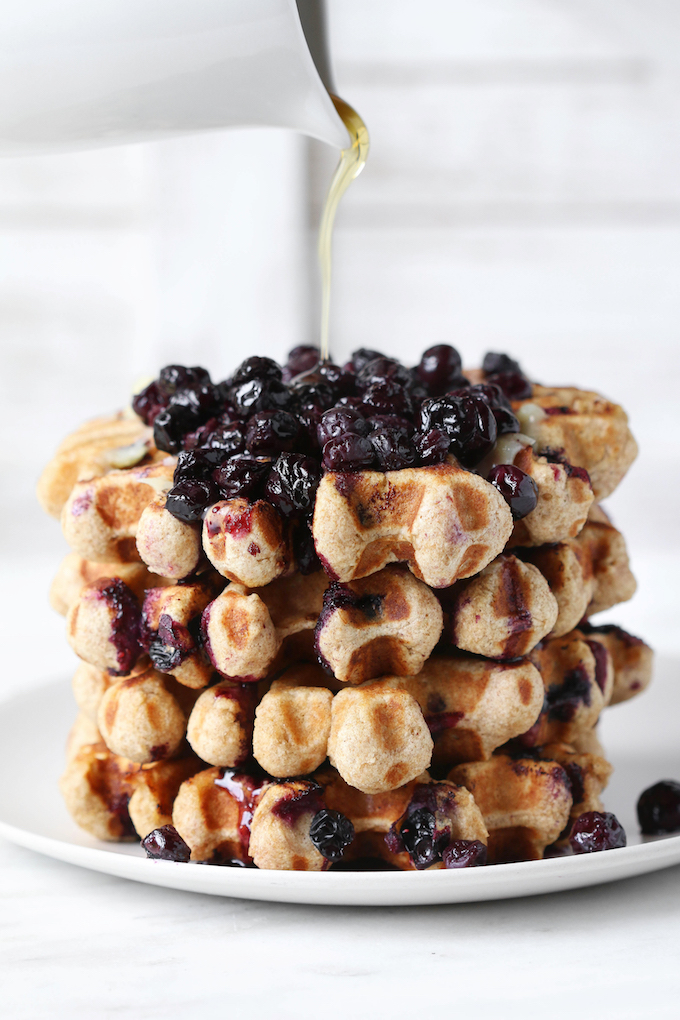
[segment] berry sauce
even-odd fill
[[[142,624],[141,608],[136,597],[129,587],[119,578],[103,578],[91,585],[97,589],[97,597],[106,603],[111,612],[110,624],[111,632],[109,640],[115,646],[118,669],[108,671],[115,676],[124,676],[130,673],[142,652],[141,636]]]

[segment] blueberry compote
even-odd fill
[[[673,833],[680,830],[680,783],[672,780],[663,780],[646,789],[641,795],[637,804],[637,813],[641,831],[646,835],[656,835]]]
[[[569,836],[569,842],[574,853],[580,854],[626,847],[626,833],[614,814],[593,811],[582,814],[577,818],[572,827]]]
[[[173,825],[165,825],[152,831],[142,840],[141,844],[149,858],[184,863],[190,861],[191,850]]]
[[[488,354],[484,360],[484,382],[473,384],[463,375],[461,357],[454,347],[440,344],[427,349],[414,369],[371,348],[358,348],[344,367],[320,360],[317,348],[303,345],[292,349],[283,368],[270,358],[254,356],[243,360],[230,378],[214,384],[205,368],[171,365],[133,399],[133,408],[153,430],[157,449],[178,456],[177,470],[165,506],[178,519],[189,524],[200,524],[210,506],[226,498],[267,499],[302,537],[298,521],[308,526],[322,472],[354,473],[369,470],[388,472],[411,467],[436,466],[453,455],[464,468],[474,470],[503,434],[520,430],[510,402],[531,395],[531,386],[516,361],[503,354]],[[516,518],[527,514],[536,493],[532,479],[505,465],[491,480],[507,499]]]

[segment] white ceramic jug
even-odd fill
[[[0,0],[0,155],[39,153],[138,141],[228,126],[264,125],[292,128],[343,149],[349,138],[318,72],[307,41],[314,47],[317,63],[329,86],[323,42],[322,0],[217,0]]]

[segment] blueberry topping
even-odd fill
[[[496,422],[498,436],[511,433],[519,433],[521,430],[519,421],[512,411],[502,407],[498,408],[494,407],[492,409]]]
[[[323,411],[329,408],[334,404],[335,398],[334,392],[331,386],[323,380],[315,383],[304,383],[295,387],[293,392],[298,406],[302,409],[315,409]]]
[[[248,421],[246,433],[246,447],[254,456],[275,456],[282,452],[292,452],[300,441],[302,430],[297,418],[286,411],[266,410],[254,414]]]
[[[421,423],[423,432],[435,427],[447,433],[450,441],[450,449],[462,465],[469,468],[478,463],[494,446],[497,436],[497,428],[495,418],[491,409],[485,398],[480,394],[467,393],[460,396],[447,395],[425,401],[421,408]]]
[[[353,352],[350,360],[345,367],[346,370],[357,374],[370,362],[378,358],[384,357],[380,352],[369,349],[361,348]]]
[[[409,467],[414,465],[416,461],[416,451],[412,442],[403,430],[387,427],[383,427],[374,430],[369,437],[370,442],[373,447],[381,471],[391,471]]]
[[[385,838],[388,849],[393,853],[408,852],[416,869],[421,870],[441,861],[444,850],[451,843],[450,812],[455,801],[455,791],[446,784],[433,783],[416,785],[412,798],[405,813],[390,829]]]
[[[354,838],[354,828],[351,821],[344,815],[337,811],[324,808],[316,813],[311,823],[309,833],[311,841],[318,851],[329,861],[337,861],[342,857],[346,848]]]
[[[579,854],[609,850],[626,846],[626,834],[616,817],[611,813],[602,813],[594,811],[580,815],[573,824],[568,838],[573,852]]]
[[[219,489],[221,498],[228,499],[239,497],[253,499],[257,498],[271,467],[271,461],[267,459],[259,459],[247,454],[241,454],[233,457],[222,466],[215,470],[213,477]]]
[[[454,395],[463,395],[467,392],[479,394],[485,398],[493,410],[504,408],[511,411],[511,406],[509,400],[499,385],[495,383],[486,382],[474,385],[468,388],[454,391]]]
[[[141,842],[148,858],[184,863],[190,862],[191,850],[173,825],[165,825],[150,832]]]
[[[533,387],[530,381],[524,376],[518,373],[509,373],[507,374],[498,374],[487,377],[487,381],[496,383],[503,391],[508,398],[515,401],[527,399],[531,397],[533,393]]]
[[[230,398],[238,414],[243,418],[247,418],[258,411],[279,409],[283,410],[294,409],[296,401],[292,392],[285,384],[275,379],[263,379],[254,378],[235,385],[230,391]]]
[[[508,504],[514,520],[518,520],[525,517],[535,509],[538,501],[538,488],[533,478],[514,465],[510,464],[500,464],[493,467],[486,478],[500,493]]]
[[[267,380],[281,380],[282,375],[282,371],[279,365],[272,359],[265,357],[253,356],[244,360],[237,369],[232,378],[232,385],[236,386],[241,383],[254,379],[262,381]]]
[[[319,362],[320,353],[318,346],[300,345],[295,347],[289,352],[286,364],[283,370],[283,376],[285,381],[289,381],[297,376],[315,369]]]
[[[205,511],[219,499],[219,492],[212,480],[186,478],[179,481],[169,491],[166,498],[165,508],[176,518],[186,523],[194,523],[202,520]]]
[[[317,461],[310,457],[298,454],[282,453],[271,469],[265,484],[264,495],[279,511],[285,517],[308,515],[313,511],[316,492],[320,479],[320,469]]]
[[[373,385],[380,384],[390,381],[406,388],[412,384],[413,378],[410,370],[396,360],[380,356],[365,364],[357,374],[356,381],[358,387],[364,390]]]
[[[181,451],[178,456],[173,478],[175,484],[185,480],[205,479],[209,477],[215,465],[210,463],[208,459],[203,456],[202,452],[195,449]]]
[[[161,390],[157,381],[153,381],[133,397],[132,404],[133,409],[144,421],[147,426],[152,426],[157,415],[168,403],[169,396]]]
[[[513,373],[522,374],[522,370],[518,362],[507,355],[508,354],[500,353],[487,352],[483,359],[482,368],[485,375],[489,375]]]
[[[415,431],[414,425],[407,419],[395,414],[379,414],[373,415],[366,419],[372,431],[378,430],[384,427],[397,430],[407,437],[411,438]]]
[[[321,417],[317,429],[318,442],[322,447],[331,439],[350,433],[363,436],[367,435],[370,429],[369,425],[359,411],[351,407],[345,406],[336,406],[324,412]]]
[[[431,465],[442,463],[448,454],[450,441],[448,433],[438,428],[433,428],[425,432],[419,432],[414,435],[413,441],[420,463],[424,465]]]
[[[487,847],[481,842],[477,840],[454,840],[443,850],[442,859],[446,869],[454,869],[481,866],[487,865]]]
[[[642,834],[655,835],[676,832],[680,830],[680,783],[672,780],[665,780],[657,783],[644,791],[639,798],[637,805],[637,814]]]
[[[327,470],[337,472],[355,472],[370,469],[375,466],[375,451],[370,441],[365,437],[351,433],[347,433],[331,439],[323,446],[323,465]]]
[[[374,383],[365,390],[362,397],[363,402],[368,414],[395,414],[409,417],[413,412],[413,406],[411,398],[407,390],[401,385],[391,379],[387,379],[381,382]]]
[[[196,429],[201,423],[197,409],[187,405],[175,404],[162,410],[156,415],[153,426],[154,434],[154,441],[158,449],[173,454],[178,453],[181,448],[184,435]]]
[[[464,385],[465,381],[462,375],[462,364],[460,356],[456,349],[448,345],[436,345],[426,350],[423,354],[416,370],[419,378],[431,396],[441,395],[454,386]]]
[[[293,521],[292,534],[292,542],[293,554],[296,567],[302,575],[307,575],[322,568],[315,548],[311,528],[311,517],[298,521]]]
[[[230,456],[242,452],[245,448],[245,437],[241,426],[236,423],[226,423],[218,426],[208,433],[200,445],[204,448],[222,451],[225,459]]]
[[[321,381],[330,387],[335,397],[337,398],[342,396],[351,395],[356,392],[356,381],[353,374],[338,366],[331,363],[324,363],[319,367],[318,372]]]

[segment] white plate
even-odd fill
[[[207,894],[298,903],[357,905],[408,905],[489,900],[553,892],[619,880],[680,863],[680,835],[641,843],[635,816],[635,802],[642,789],[663,778],[680,779],[677,718],[680,705],[680,663],[669,659],[658,664],[655,683],[646,695],[604,713],[603,738],[616,771],[606,795],[606,808],[615,812],[627,831],[628,847],[602,853],[455,871],[326,873],[279,872],[197,866],[147,860],[138,845],[100,843],[78,829],[68,816],[57,790],[57,780],[63,766],[63,745],[75,713],[69,681],[55,682],[0,703],[0,766],[4,782],[0,786],[0,834],[20,845],[70,863],[141,882]]]

